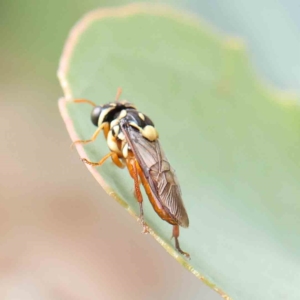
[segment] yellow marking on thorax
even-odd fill
[[[148,139],[148,140],[153,141],[157,139],[158,137],[158,133],[156,129],[152,126],[150,125],[145,126],[142,130],[141,128],[141,131],[142,135]]]
[[[110,124],[110,128],[112,128],[119,124],[119,119],[114,119]]]
[[[141,133],[144,137],[151,141],[152,141],[156,140],[159,136],[157,131],[152,125],[148,125],[143,128],[139,127],[136,123],[132,122],[128,123],[133,127],[137,128]]]
[[[141,131],[141,128],[134,122],[130,122],[129,125],[136,128]]]
[[[123,109],[118,117],[119,121],[120,120],[126,116],[127,114],[127,112],[124,108],[124,111]]]
[[[112,131],[110,130],[107,137],[107,143],[110,150],[117,153],[118,154],[122,155],[122,153],[119,148],[116,141],[115,137],[112,135]]]
[[[138,116],[144,121],[145,121],[145,117],[142,113],[138,113]]]

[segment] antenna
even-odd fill
[[[74,99],[76,100],[72,100],[71,102],[80,103],[85,103],[89,104],[93,106],[95,106],[97,105],[93,102],[89,100],[83,99]]]
[[[116,95],[115,101],[118,102],[120,97],[122,93],[122,88],[120,87],[118,87]]]

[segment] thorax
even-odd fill
[[[109,131],[107,137],[107,143],[110,150],[115,152],[121,157],[128,158],[128,151],[131,150],[127,140],[120,124],[121,120],[123,124],[126,123],[126,125],[131,127],[141,133],[141,137],[149,140],[150,141],[154,141],[158,138],[158,134],[155,128],[154,124],[151,119],[142,113],[138,111],[133,107],[125,108],[125,107],[121,110],[110,111],[111,116],[112,117],[106,120],[109,124]]]

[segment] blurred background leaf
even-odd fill
[[[44,2],[36,0],[0,2],[0,63],[1,67],[0,80],[1,95],[0,104],[1,145],[0,150],[2,165],[0,169],[1,217],[0,263],[1,285],[0,292],[3,299],[49,299],[83,297],[94,300],[99,294],[108,299],[118,299],[118,292],[128,295],[128,299],[171,299],[175,297],[179,299],[218,299],[219,295],[200,285],[199,281],[183,269],[152,240],[141,236],[139,226],[107,196],[101,192],[97,183],[86,174],[85,167],[79,163],[77,153],[69,151],[69,139],[57,110],[57,100],[62,94],[56,75],[57,66],[64,42],[70,29],[84,13],[99,7],[126,4],[132,1],[74,1],[69,0]],[[299,3],[291,0],[278,3],[269,0],[257,1],[186,1],[179,3],[171,0],[164,2],[199,14],[218,30],[245,38],[253,64],[262,78],[278,87],[299,91]],[[107,261],[114,261],[113,271]],[[114,224],[106,231],[108,222]],[[121,247],[122,257],[116,255]],[[124,268],[128,274],[124,278]],[[151,260],[154,255],[157,261]]]
[[[208,1],[186,0],[181,6],[195,12],[215,26],[217,29],[232,35],[243,37],[246,42],[249,54],[254,66],[262,78],[266,81],[280,88],[294,90],[299,94],[300,88],[300,61],[299,57],[300,49],[300,17],[299,19],[300,7],[299,2],[295,0],[280,1],[264,0],[245,1],[235,0],[218,0]]]

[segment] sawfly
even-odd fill
[[[140,220],[143,226],[143,232],[148,233],[148,228],[144,221],[143,205],[143,199],[140,187],[141,183],[155,211],[161,219],[173,225],[173,231],[172,236],[175,240],[175,247],[178,252],[189,258],[189,254],[181,250],[178,239],[179,235],[179,226],[187,228],[189,225],[189,219],[182,199],[180,187],[174,171],[167,159],[163,151],[158,138],[159,136],[154,124],[149,117],[138,111],[134,105],[126,101],[118,101],[122,91],[119,87],[115,101],[101,106],[85,99],[76,99],[72,102],[81,103],[86,103],[92,105],[91,120],[94,125],[98,127],[90,140],[77,140],[72,144],[86,144],[94,141],[102,130],[103,131],[110,152],[106,155],[98,162],[92,162],[85,158],[81,159],[86,163],[93,166],[100,166],[110,157],[115,165],[121,168],[127,168],[134,182],[134,193],[140,208]]]

